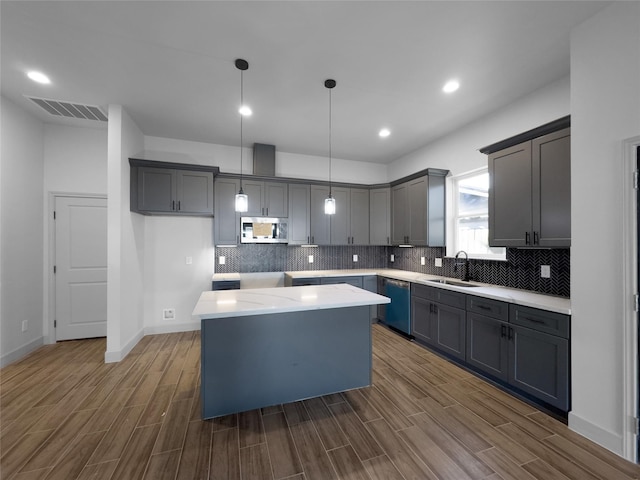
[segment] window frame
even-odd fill
[[[451,194],[449,195],[451,208],[449,209],[449,231],[453,233],[448,237],[447,246],[447,256],[452,257],[460,250],[459,245],[458,221],[461,217],[459,213],[459,187],[460,181],[476,176],[488,173],[488,166],[483,167],[450,177]],[[506,248],[502,247],[494,247],[503,249],[501,253],[475,253],[467,252],[470,258],[487,260],[506,261]]]

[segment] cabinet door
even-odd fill
[[[369,190],[352,188],[350,191],[350,226],[351,244],[360,245],[369,245],[370,222],[369,213]]]
[[[324,186],[315,186],[311,186],[310,225],[311,243],[319,245],[329,245],[331,240],[330,235],[330,215],[326,215],[324,212],[324,201],[327,197],[329,193],[329,188]]]
[[[214,192],[213,189],[213,174],[209,172],[201,172],[176,170],[177,186],[177,198],[178,200],[177,209],[180,213],[213,215]]]
[[[569,407],[568,382],[569,358],[568,353],[568,340],[520,326],[510,326],[509,355],[510,359],[509,372],[509,383],[518,388],[564,411],[568,411]]]
[[[240,216],[235,211],[235,196],[239,189],[239,180],[235,179],[219,178],[215,182],[215,204],[214,227],[214,237],[216,245],[234,245],[239,243]]]
[[[392,240],[392,244],[396,245],[401,244],[408,243],[408,219],[409,215],[408,190],[408,184],[404,183],[396,186],[391,189],[391,206],[392,212],[391,217],[392,227],[391,232]]]
[[[336,201],[336,213],[330,216],[331,245],[346,245],[351,243],[350,230],[350,224],[351,220],[350,211],[350,189],[346,188],[334,187],[332,189],[332,194]]]
[[[428,245],[427,227],[428,195],[428,177],[422,177],[417,179],[410,181],[408,185],[409,223],[409,243],[416,245]]]
[[[565,129],[533,140],[532,147],[533,201],[533,226],[534,244],[541,246],[566,247],[571,246],[571,192],[570,169],[570,129]]]
[[[390,188],[383,188],[370,190],[370,245],[389,245],[391,240],[390,236],[391,222],[390,216],[391,212],[390,203]]]
[[[433,304],[429,301],[419,297],[412,296],[411,308],[412,326],[412,335],[417,339],[430,345],[435,345],[436,343],[433,330],[432,317]]]
[[[289,203],[288,230],[288,242],[295,245],[306,244],[310,243],[310,185],[290,184],[288,190]]]
[[[286,183],[272,182],[265,182],[264,187],[264,215],[271,217],[288,217],[288,186]]]
[[[429,175],[428,180],[427,224],[427,245],[431,247],[446,246],[446,181],[444,176]]]
[[[465,360],[466,354],[466,313],[464,309],[457,308],[446,305],[435,303],[433,304],[436,326],[436,331],[435,346],[441,350],[458,359]]]
[[[467,312],[467,350],[466,361],[477,368],[493,376],[506,381],[508,377],[509,353],[507,334],[509,325],[505,322],[493,319],[485,316]]]
[[[138,174],[138,210],[153,212],[172,212],[176,210],[176,171],[171,169],[167,169],[148,167],[140,167]]]
[[[264,182],[251,180],[243,180],[242,185],[243,191],[248,197],[248,210],[241,215],[248,217],[257,216],[263,216],[264,214],[263,200],[264,192]]]
[[[532,206],[531,153],[531,142],[528,141],[489,155],[488,160],[488,166],[490,177],[489,200],[489,246],[521,246],[532,245]]]

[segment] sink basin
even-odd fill
[[[436,283],[450,285],[454,286],[470,288],[471,287],[477,287],[477,285],[471,284],[463,281],[459,281],[444,279],[426,279],[426,281]]]

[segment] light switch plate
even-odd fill
[[[355,254],[353,256],[353,262],[358,262],[358,256],[359,255]]]
[[[173,308],[166,308],[168,309],[163,309],[163,319],[166,320],[170,320],[175,319],[175,309]]]
[[[442,258],[435,258],[435,267],[442,267]]]
[[[421,265],[425,265],[426,264],[426,260],[425,257],[421,257]]]
[[[185,261],[187,265],[191,265],[192,263],[192,258],[191,256],[187,256]]]
[[[224,265],[226,262],[226,257],[224,256],[219,256],[219,263],[220,265]]]
[[[550,278],[550,266],[548,265],[541,265],[541,277],[544,278]]]
[[[314,257],[313,255],[309,255],[308,257],[308,261],[309,263],[313,263],[314,261]]]
[[[396,255],[392,254],[390,256],[390,262],[394,262],[395,260],[395,256]]]

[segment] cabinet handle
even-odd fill
[[[525,243],[526,245],[530,245],[530,234],[527,230],[527,232],[525,232]]]
[[[514,338],[514,332],[512,327],[509,327],[508,330],[508,339],[511,340]]]
[[[485,305],[477,305],[478,308],[483,310],[488,311],[492,310],[491,307],[489,307]]]
[[[238,234],[237,237],[236,244],[240,243],[239,236]]]
[[[307,236],[307,243],[310,243],[310,238],[311,237]]]
[[[269,211],[267,206],[266,208],[266,213],[267,217],[269,215]]]
[[[178,211],[182,210],[181,209],[181,203],[182,202],[178,201]]]
[[[312,244],[315,243],[314,240],[314,236],[311,236],[311,242]]]
[[[541,324],[545,324],[546,322],[543,320],[527,317],[520,316],[522,317],[519,317],[523,320],[529,321],[533,323]]]
[[[172,211],[175,211],[175,200],[173,200],[172,203]]]
[[[539,243],[539,235],[537,231],[534,231],[533,234],[533,241],[534,245],[538,245]]]
[[[501,338],[505,338],[507,336],[506,329],[507,327],[504,325],[502,325],[501,328]]]

